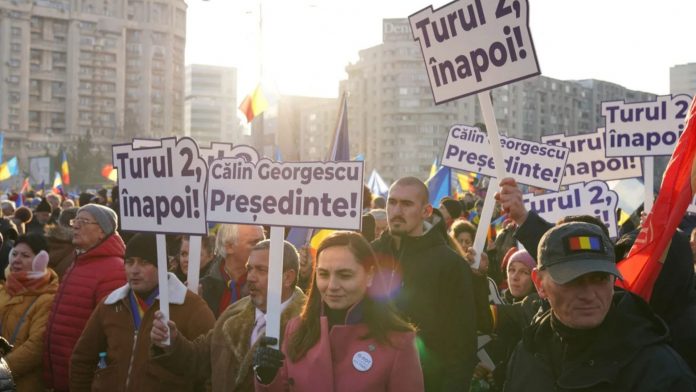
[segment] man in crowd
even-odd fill
[[[111,293],[96,307],[75,347],[71,360],[70,375],[70,388],[73,392],[97,390],[149,391],[158,390],[195,391],[208,377],[196,378],[183,376],[163,369],[150,359],[150,333],[155,312],[159,309],[159,291],[156,238],[154,234],[136,234],[128,243],[125,253],[125,268],[127,283]],[[170,304],[170,318],[178,324],[182,335],[193,339],[208,332],[215,322],[213,314],[201,298],[189,290],[173,274],[169,272],[167,286]],[[105,353],[105,367],[95,373],[100,365],[100,353]]]
[[[59,219],[61,211],[62,211],[61,204],[62,199],[60,195],[50,192],[45,197],[47,201],[50,205],[52,210],[51,215],[49,222],[50,224],[56,223]]]
[[[35,209],[33,213],[31,221],[26,225],[26,233],[34,233],[43,234],[44,228],[49,222],[51,218],[52,210],[51,206],[46,199],[47,198],[42,198],[40,202]]]
[[[176,323],[170,320],[169,324],[171,344],[167,346],[162,343],[169,336],[159,313],[153,325],[150,339],[158,347],[155,360],[170,371],[193,378],[211,378],[213,391],[254,391],[254,374],[252,368],[252,359],[260,337],[265,336],[267,290],[270,240],[264,240],[254,246],[250,254],[246,268],[250,294],[227,308],[217,321],[213,329],[206,335],[192,341],[179,333]],[[305,296],[296,285],[299,267],[298,253],[287,240],[284,244],[281,298],[281,337],[287,321],[300,314],[306,300]]]
[[[448,247],[442,229],[430,224],[425,220],[431,215],[433,208],[429,203],[428,189],[418,178],[405,177],[396,181],[390,188],[387,201],[388,229],[373,245],[383,266],[394,268],[391,276],[384,277],[387,293],[392,295],[398,309],[405,318],[416,325],[423,347],[420,352],[426,391],[467,391],[476,361],[476,322],[471,270],[466,261]]]
[[[250,225],[224,224],[217,230],[216,243],[216,253],[220,256],[210,268],[209,274],[201,279],[202,296],[217,317],[231,304],[248,295],[246,264],[252,248],[265,238],[262,226]]]
[[[96,305],[107,295],[125,283],[125,276],[123,260],[125,245],[115,230],[117,226],[117,216],[113,210],[100,205],[88,204],[79,209],[75,219],[70,222],[73,230],[73,241],[77,255],[72,267],[65,273],[50,314],[46,331],[44,355],[44,378],[47,387],[56,391],[69,391],[69,362],[74,347]],[[94,363],[98,362],[98,357],[94,357]]]
[[[505,391],[583,390],[592,391],[696,391],[696,379],[682,358],[668,345],[669,333],[665,323],[655,315],[641,298],[629,292],[614,292],[614,279],[622,278],[615,264],[614,245],[598,225],[581,222],[571,222],[556,226],[545,233],[539,244],[537,268],[531,274],[540,296],[548,300],[551,308],[538,318],[526,330],[509,363]]]

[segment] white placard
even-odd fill
[[[244,158],[249,162],[257,162],[259,159],[258,153],[252,147],[245,145],[240,145],[234,146],[230,143],[212,142],[209,148],[199,147],[200,156],[205,160],[207,166],[209,167],[214,159],[233,158],[235,157]]]
[[[607,158],[605,154],[604,141],[604,128],[599,128],[596,133],[591,133],[568,136],[561,134],[542,136],[540,141],[552,145],[566,146],[570,150],[563,179],[562,185],[566,185],[596,180],[606,181],[638,177],[643,176],[642,163],[640,157],[621,157]]]
[[[434,11],[432,6],[422,9],[409,17],[413,38],[419,42],[432,89],[435,102],[439,104],[526,78],[541,74],[528,25],[529,19],[527,0],[456,0]]]
[[[692,98],[686,94],[659,96],[655,101],[628,103],[621,101],[614,101],[602,102],[601,109],[606,121],[606,156],[610,157],[623,156],[667,156],[671,155],[681,134],[684,130],[684,122],[688,113],[688,108]]]
[[[178,140],[171,138],[161,139],[160,145],[156,147],[136,148],[131,144],[114,145],[112,149],[114,167],[118,169],[120,216],[123,230],[130,231],[164,233],[198,234],[203,235],[207,234],[206,211],[204,191],[207,173],[205,163],[199,156],[197,145],[193,139],[185,137]]]
[[[208,195],[208,220],[214,222],[299,227],[324,228],[358,230],[361,224],[363,178],[363,162],[275,162],[265,158],[256,163],[248,162],[242,158],[227,158],[213,161],[209,170]]]
[[[45,157],[29,157],[30,177],[30,183],[36,185],[40,184],[44,184],[44,186],[50,186],[52,183],[50,167],[51,165],[51,158],[47,156]]]
[[[569,150],[561,146],[552,146],[539,143],[501,136],[500,141],[506,175],[514,177],[517,182],[555,191],[561,187],[564,168],[569,155]],[[499,176],[496,171],[491,146],[487,134],[476,127],[461,125],[454,125],[450,129],[441,160],[443,165],[453,168],[495,177]]]
[[[560,192],[549,193],[536,196],[532,194],[523,195],[525,206],[528,210],[536,212],[548,222],[553,223],[564,217],[571,215],[590,215],[595,216],[605,223],[609,231],[611,237],[616,238],[618,234],[616,211],[618,204],[618,196],[616,192],[611,191],[605,181],[592,181],[587,183],[570,185],[568,189]]]

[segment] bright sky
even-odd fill
[[[602,79],[633,89],[660,94],[669,94],[669,69],[672,65],[696,62],[696,45],[693,41],[693,18],[696,13],[696,1],[692,0],[540,0],[529,0],[531,30],[541,70],[545,76],[561,79]],[[413,0],[263,0],[263,42],[264,73],[282,94],[330,97],[338,96],[338,81],[346,78],[345,66],[358,60],[358,51],[382,43],[382,19],[405,17],[430,5],[437,9],[448,2],[439,0],[432,2]],[[232,66],[238,68],[238,90],[241,98],[251,91],[258,80],[259,66],[259,0],[188,0],[186,63]]]

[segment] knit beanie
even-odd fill
[[[52,212],[52,208],[45,198],[42,198],[41,200],[35,209],[35,212],[46,212],[50,213]]]
[[[445,208],[452,219],[456,219],[460,217],[462,212],[461,204],[457,201],[452,199],[446,199],[442,201],[442,204]]]
[[[108,236],[114,232],[117,226],[118,218],[116,214],[112,209],[105,206],[100,205],[96,204],[88,204],[84,206],[79,208],[78,213],[82,211],[88,212],[93,216],[95,220],[99,225],[104,233]]]
[[[124,259],[127,259],[133,257],[138,257],[156,266],[157,266],[157,243],[155,234],[147,233],[138,233],[131,238],[127,244]]]
[[[531,269],[532,271],[537,265],[536,261],[532,257],[526,250],[522,249],[517,251],[510,257],[508,265],[513,262],[519,262],[525,265]]]

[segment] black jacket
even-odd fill
[[[421,356],[426,391],[460,391],[468,389],[476,359],[476,324],[471,271],[466,261],[447,246],[445,238],[436,225],[419,237],[402,237],[400,249],[395,249],[393,238],[388,231],[372,243],[382,267],[394,268],[395,273],[381,281],[375,281],[372,286],[383,285],[382,290],[390,295],[401,315],[418,327],[418,336],[423,344]]]
[[[222,312],[219,308],[221,300],[225,290],[228,290],[228,284],[223,277],[220,271],[221,265],[225,262],[224,258],[218,255],[206,266],[207,272],[205,276],[201,275],[200,281],[201,289],[201,296],[206,302],[216,318],[219,317]],[[241,298],[248,295],[248,289],[246,284],[242,288]],[[233,304],[231,302],[228,306]]]
[[[696,372],[696,289],[694,285],[694,272],[688,238],[682,231],[677,230],[673,236],[663,267],[655,283],[652,296],[649,303],[652,310],[667,323],[671,336],[671,345],[683,357],[694,372]],[[537,248],[541,238],[546,231],[553,226],[531,210],[527,219],[515,234],[518,239],[536,260],[537,254]]]
[[[602,324],[594,330],[571,333],[564,332],[549,310],[528,328],[509,363],[505,391],[685,391],[696,391],[696,379],[682,358],[667,344],[668,336],[667,327],[638,296],[627,292],[616,292],[614,296],[611,308]]]

